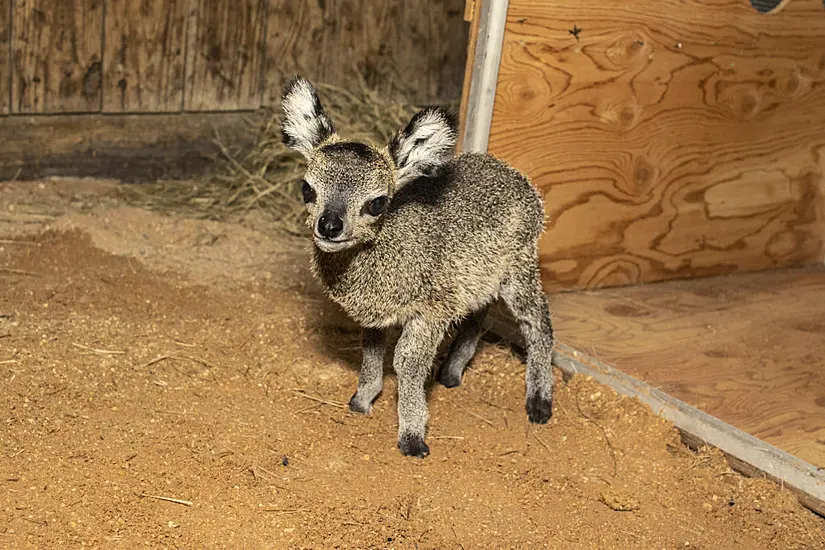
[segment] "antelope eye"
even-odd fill
[[[304,180],[302,180],[301,189],[302,196],[305,203],[311,203],[315,201],[316,197],[316,193],[314,189]]]
[[[367,213],[374,217],[379,215],[383,213],[386,207],[388,200],[388,196],[381,196],[372,200],[366,205],[366,209]]]

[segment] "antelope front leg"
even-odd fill
[[[424,440],[428,416],[425,387],[439,345],[444,335],[445,327],[440,324],[429,323],[421,319],[414,319],[406,324],[396,347],[393,364],[398,380],[398,409],[399,427],[398,446],[403,455],[424,458],[429,454],[429,449]]]
[[[364,414],[370,414],[373,402],[383,388],[383,364],[386,351],[386,336],[384,330],[365,328],[362,336],[363,346],[363,356],[357,390],[350,400],[349,407],[353,412]]]

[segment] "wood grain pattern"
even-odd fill
[[[214,141],[216,132],[221,136],[221,141],[232,151],[252,144],[262,120],[245,113],[188,113],[183,114],[82,114],[51,116],[9,116],[0,120],[0,181],[13,179],[35,179],[51,176],[98,177],[119,179],[126,182],[146,182],[163,178],[186,179],[211,173],[218,165],[215,161],[219,150]]]
[[[186,73],[184,109],[188,111],[204,111],[257,109],[261,103],[263,64],[265,51],[267,0],[191,0],[187,36]]]
[[[13,12],[12,37],[5,36],[10,27],[0,25],[0,112],[29,113],[97,112],[102,108],[107,113],[246,110],[277,104],[284,77],[297,72],[316,80],[347,88],[357,88],[364,84],[387,96],[422,103],[443,103],[455,100],[460,95],[468,26],[462,19],[463,0],[426,0],[373,2],[369,0],[298,0],[84,0],[14,0],[0,0],[0,13]],[[12,108],[3,74],[12,73]],[[12,40],[12,68],[6,68],[7,39]]]
[[[464,22],[464,0],[430,0],[429,19],[429,37],[432,43],[428,49],[430,53],[426,70],[429,85],[426,95],[429,101],[447,102],[456,100],[462,87],[464,76],[464,64],[467,53],[466,45],[469,37],[469,25]]]
[[[825,467],[825,279],[825,267],[779,270],[584,292],[558,294],[550,298],[560,340],[745,431],[819,467]]]
[[[107,4],[104,35],[103,112],[160,112],[181,111],[183,98],[185,34],[188,0],[110,0]]]
[[[551,222],[541,244],[542,263],[551,289],[597,287],[819,262],[825,257],[825,19],[821,0],[793,0],[775,15],[758,14],[748,2],[736,0],[631,0],[606,9],[603,2],[511,0],[489,149],[529,175],[543,192]],[[577,38],[570,32],[575,26],[581,30]]]
[[[476,4],[476,0],[465,0],[464,7],[464,20],[468,22],[472,22],[474,18],[475,8]]]
[[[324,51],[336,51],[341,52],[324,61],[323,79],[328,82],[354,82],[353,75],[360,75],[365,85],[387,96],[394,96],[398,98],[425,93],[428,88],[428,52],[432,46],[430,42],[427,11],[424,2],[404,2],[400,0],[391,0],[383,2],[367,2],[360,0],[330,0],[325,3],[324,19],[328,26],[324,39]]]
[[[462,72],[467,46],[467,26],[462,17],[463,3],[459,0],[389,0],[378,2],[367,0],[328,0],[324,2],[280,0],[272,0],[269,17],[265,77],[264,105],[271,106],[278,103],[283,78],[298,72],[310,79],[346,88],[357,88],[364,84],[384,96],[416,102],[436,103],[456,100],[461,92]]]
[[[300,74],[312,80],[321,80],[322,70],[322,58],[318,54],[319,44],[323,44],[326,27],[323,8],[320,3],[312,1],[270,0],[269,17],[267,28],[267,53],[265,62],[263,103],[266,107],[279,105],[283,84],[292,74]]]
[[[12,7],[12,113],[98,112],[101,106],[101,97],[103,0],[62,0],[58,2],[43,0],[14,0]]]
[[[9,113],[10,105],[10,79],[11,75],[9,50],[11,27],[11,0],[0,0],[0,115],[5,115]]]

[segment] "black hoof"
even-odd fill
[[[454,388],[460,386],[462,380],[460,375],[457,376],[453,373],[451,373],[445,369],[441,371],[439,378],[439,383],[444,386],[448,388]]]
[[[537,395],[535,396],[528,397],[526,404],[526,409],[530,422],[537,424],[546,424],[552,416],[552,398],[545,398]]]
[[[398,446],[402,454],[406,456],[411,456],[424,459],[427,455],[428,457],[430,451],[428,446],[420,436],[414,435],[404,435],[399,438],[398,442]]]
[[[349,408],[353,413],[368,415],[371,410],[371,404],[364,406],[356,399],[357,393],[352,396],[349,402]]]

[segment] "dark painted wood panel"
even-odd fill
[[[105,21],[105,31],[103,85],[103,112],[173,112],[182,110],[183,100],[186,20],[189,0],[108,0]]]
[[[12,50],[11,109],[12,113],[47,113],[98,112],[101,107],[102,49],[104,0],[14,0],[12,14]]]

